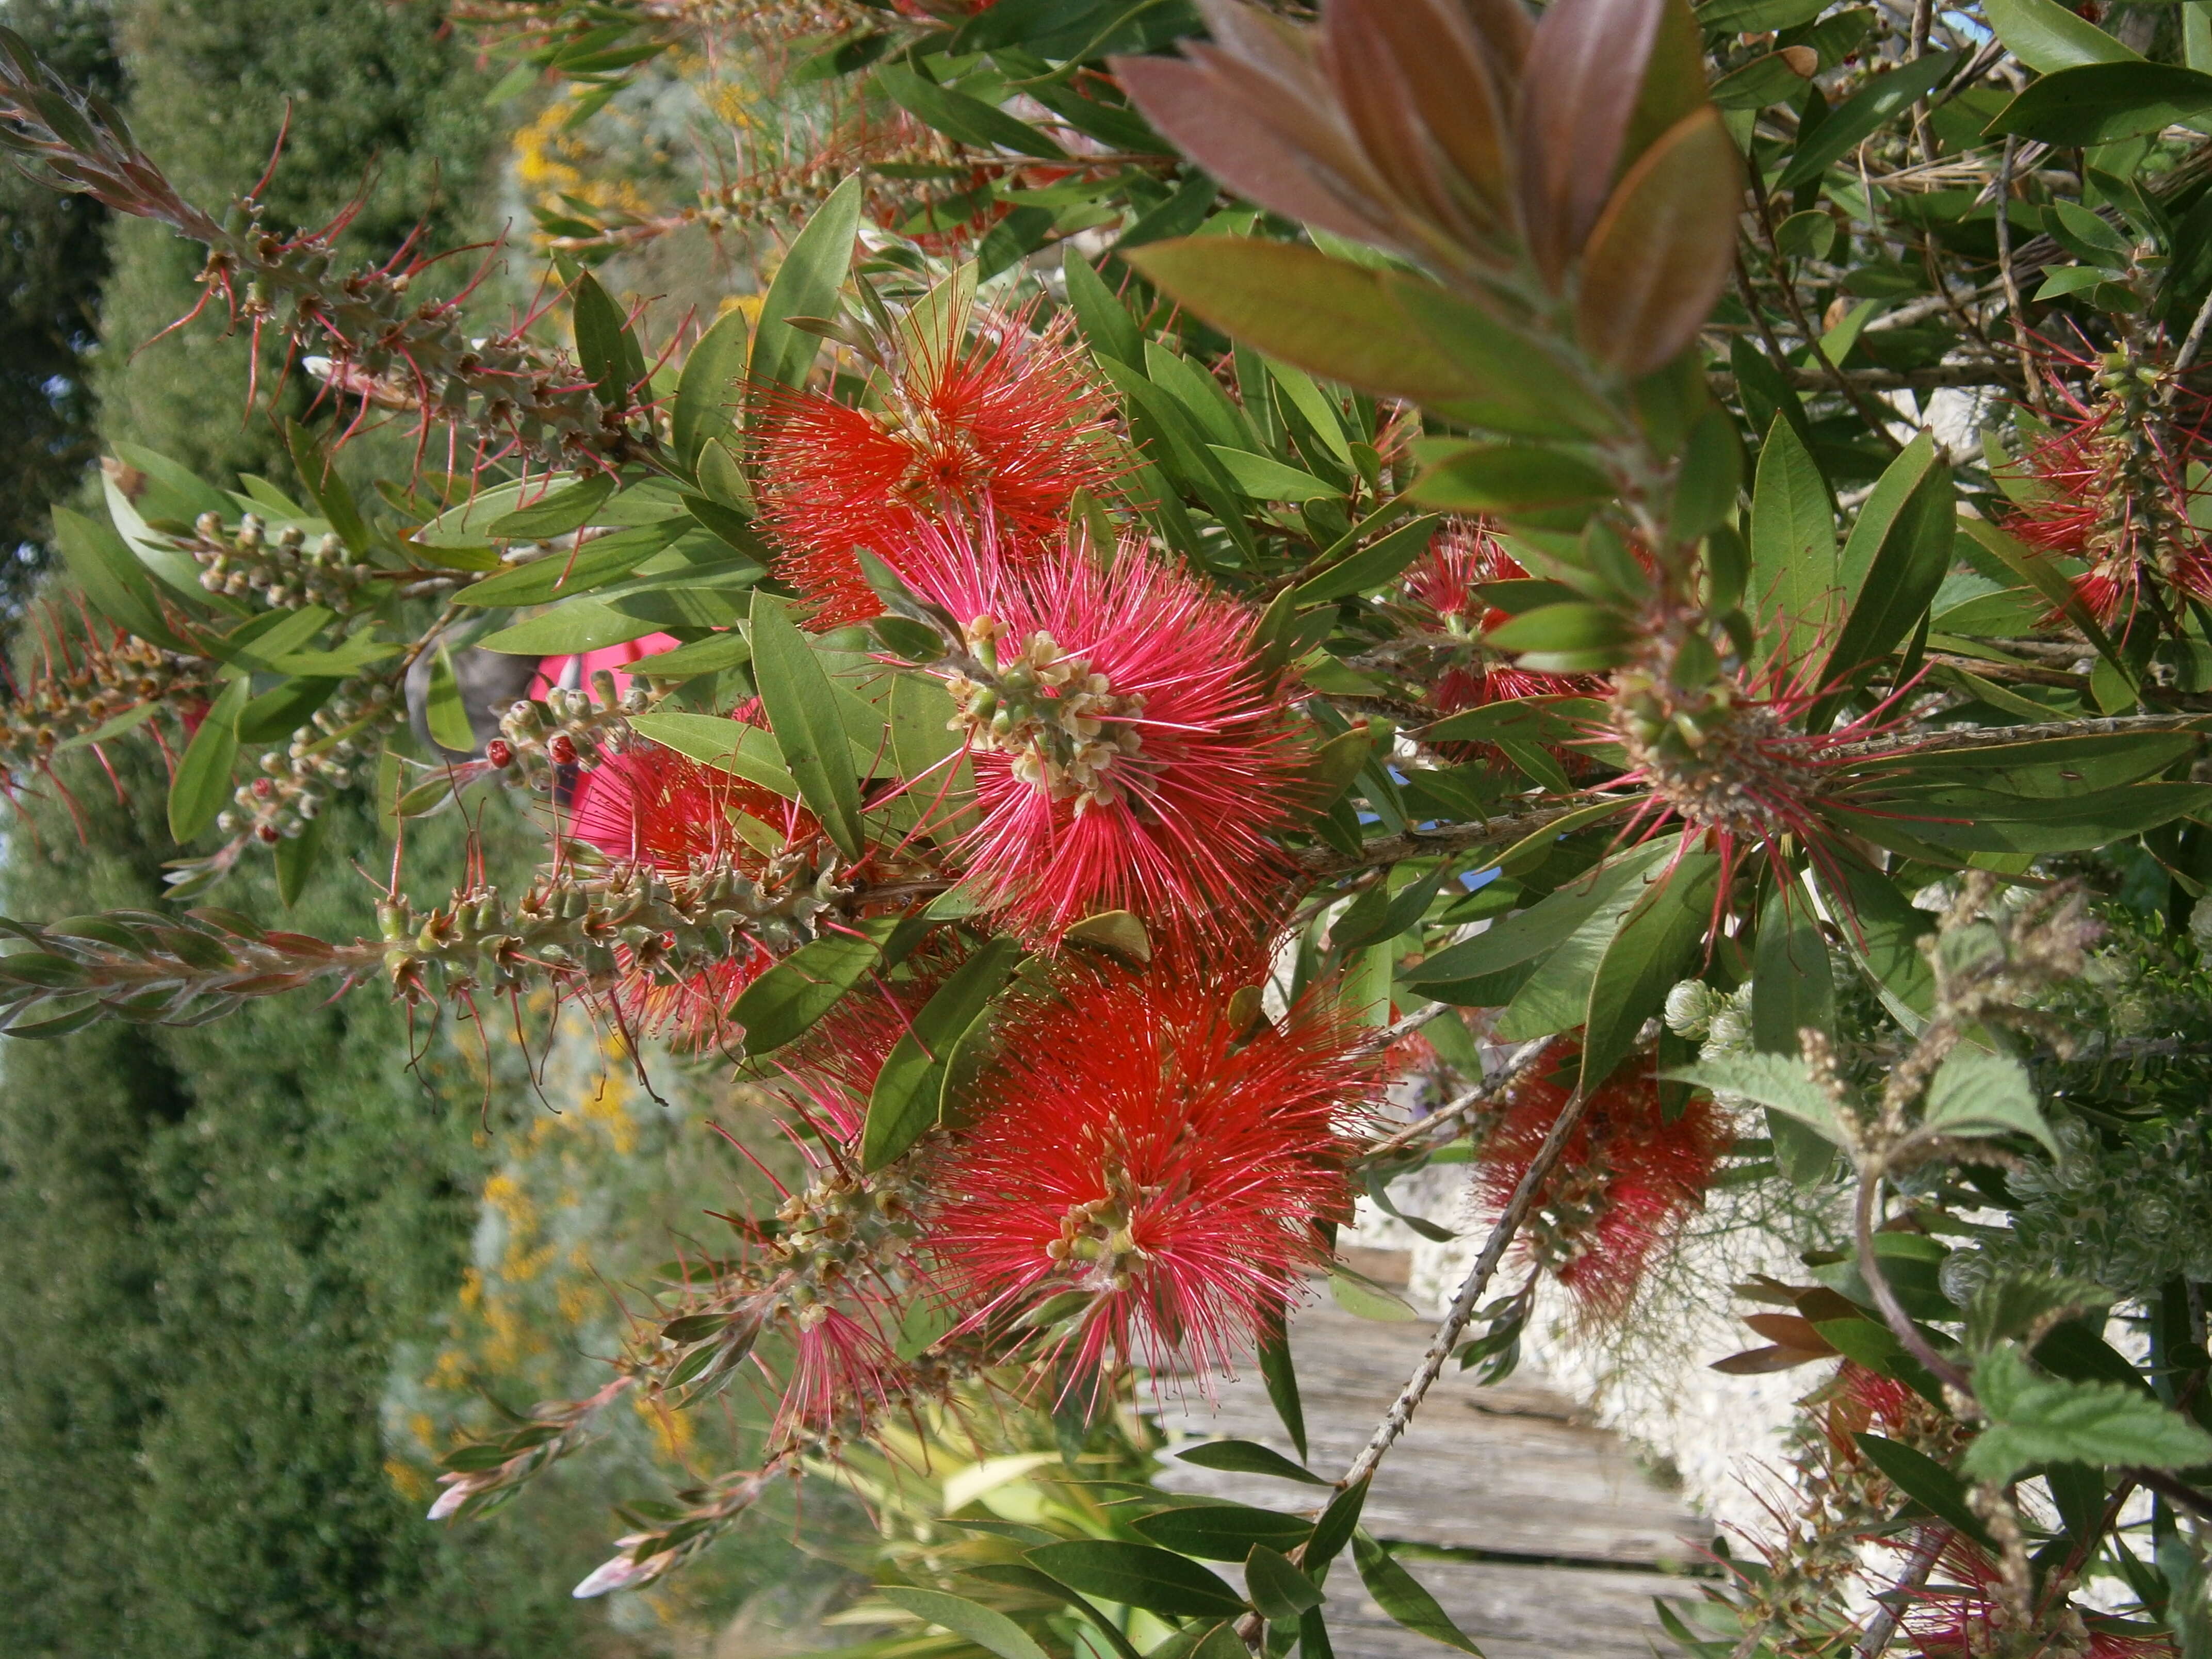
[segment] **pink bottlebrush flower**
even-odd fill
[[[854,550],[867,549],[898,568],[901,550],[930,522],[994,520],[1012,555],[1033,558],[1060,535],[1077,490],[1107,491],[1116,472],[1106,402],[1060,322],[1035,335],[1027,313],[981,313],[971,337],[964,309],[955,307],[939,340],[899,352],[893,373],[879,380],[880,408],[853,409],[821,392],[776,390],[765,398],[757,447],[762,480],[762,519],[780,547],[779,572],[813,603],[815,625],[830,628],[878,615],[882,605],[863,579]]]
[[[1598,1089],[1539,1194],[1527,1232],[1533,1251],[1586,1312],[1604,1320],[1625,1315],[1650,1266],[1686,1217],[1698,1208],[1733,1134],[1719,1109],[1706,1097],[1694,1097],[1671,1121],[1662,1110],[1653,1058],[1635,1058]],[[1575,1062],[1576,1049],[1565,1045],[1550,1056],[1547,1070],[1529,1075],[1515,1088],[1504,1115],[1479,1152],[1478,1190],[1488,1204],[1501,1210],[1529,1168],[1572,1093],[1547,1072]]]
[[[1268,914],[1286,866],[1284,854],[1268,837],[1294,805],[1298,765],[1273,696],[1253,660],[1252,617],[1133,538],[1103,566],[1071,548],[1032,566],[987,527],[981,535],[931,528],[908,547],[905,573],[915,589],[951,614],[967,630],[970,649],[990,657],[1000,690],[956,672],[949,681],[971,742],[981,821],[955,848],[970,890],[1025,936],[1048,941],[1087,914],[1123,908],[1174,931],[1224,939],[1251,929]]]
[[[1348,1134],[1373,1108],[1378,1069],[1330,1006],[1309,999],[1279,1023],[1241,1028],[1230,1015],[1234,973],[1212,976],[1161,959],[1147,971],[1080,966],[1012,1027],[976,1092],[988,1107],[934,1162],[922,1224],[940,1283],[973,1327],[1015,1316],[1064,1291],[1085,1297],[1066,1353],[1076,1377],[1095,1377],[1109,1358],[1206,1371],[1228,1369],[1328,1255],[1316,1224],[1349,1218]]]
[[[2072,579],[2073,592],[2100,624],[2119,624],[2142,604],[2177,607],[2187,599],[2212,602],[2212,536],[2195,522],[2212,504],[2197,471],[2206,457],[2205,428],[2212,416],[2212,401],[2193,388],[2165,385],[2154,372],[2148,380],[2124,353],[2096,354],[2046,342],[2044,354],[2053,368],[2089,383],[2082,392],[2056,372],[2048,377],[2058,397],[2050,430],[2000,475],[2027,483],[2028,499],[2015,503],[2004,525],[2019,539],[2043,553],[2081,560],[2088,567]]]

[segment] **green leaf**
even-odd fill
[[[1526,611],[1487,633],[1485,643],[1522,656],[1531,666],[1559,672],[1575,672],[1607,666],[1620,659],[1637,636],[1632,618],[1612,607],[1583,600],[1543,606]]]
[[[1562,419],[1559,366],[1498,324],[1424,281],[1370,269],[1290,244],[1235,237],[1202,236],[1153,243],[1127,254],[1127,260],[1163,290],[1225,332],[1292,365],[1370,392],[1402,397],[1500,430],[1563,436],[1575,429]],[[1431,308],[1459,331],[1449,344],[1411,315],[1404,301]]]
[[[1802,440],[1784,416],[1776,415],[1760,452],[1755,476],[1749,538],[1751,561],[1742,606],[1753,621],[1760,653],[1797,662],[1825,638],[1842,609],[1833,507],[1824,478]]]
[[[1603,907],[1618,899],[1622,912],[1635,900],[1623,892],[1647,870],[1658,853],[1640,848],[1614,860],[1594,876],[1555,890],[1522,913],[1494,921],[1482,933],[1430,956],[1401,976],[1409,987],[1429,988],[1483,977],[1545,955],[1569,939]]]
[[[288,445],[300,477],[325,518],[348,548],[357,555],[366,555],[373,544],[372,535],[348,486],[314,436],[295,420],[286,422]]]
[[[1512,996],[1495,1029],[1501,1041],[1520,1042],[1580,1025],[1587,1017],[1594,979],[1627,913],[1642,901],[1657,878],[1650,866],[1662,857],[1671,856],[1680,843],[1678,836],[1668,836],[1638,848],[1618,862],[1627,870],[1619,878],[1609,869],[1599,881],[1604,893],[1566,939],[1545,955],[1539,967]]]
[[[1291,603],[1293,610],[1328,602],[1376,588],[1389,582],[1423,555],[1442,519],[1430,514],[1413,520],[1303,582],[1292,592]]]
[[[1754,1047],[1765,1053],[1793,1056],[1801,1052],[1799,1032],[1808,1027],[1832,1033],[1834,1018],[1834,989],[1826,945],[1808,896],[1792,886],[1778,884],[1765,904],[1754,946],[1752,1014]],[[1824,1178],[1833,1163],[1832,1151],[1822,1138],[1788,1115],[1769,1108],[1766,1114],[1778,1170],[1792,1183],[1808,1186]]]
[[[872,919],[857,933],[829,933],[812,940],[776,963],[748,986],[729,1011],[731,1018],[742,1029],[747,1054],[767,1054],[802,1035],[866,976],[877,963],[893,923],[888,919]]]
[[[2002,43],[2022,64],[2041,75],[2082,64],[2142,62],[2140,55],[2098,27],[2054,0],[1984,0],[1982,15]]]
[[[265,611],[223,635],[202,635],[203,654],[211,655],[235,668],[263,672],[272,669],[279,659],[289,657],[313,639],[334,619],[332,611],[318,606],[304,606],[294,611]]]
[[[1278,1310],[1263,1330],[1258,1347],[1258,1362],[1265,1388],[1279,1421],[1302,1460],[1309,1456],[1309,1451],[1300,1391],[1287,1339],[1284,1310]]]
[[[1950,473],[1936,458],[1933,438],[1923,431],[1887,468],[1864,506],[1843,551],[1839,575],[1848,609],[1816,684],[1825,688],[1870,665],[1905,638],[1924,616],[1950,566],[1957,519]],[[1842,699],[1832,695],[1808,717],[1813,730],[1824,730]]]
[[[1660,1012],[1669,989],[1700,959],[1708,927],[1713,923],[1719,860],[1709,853],[1689,853],[1628,911],[1601,959],[1590,984],[1578,1087],[1594,1090],[1635,1047],[1638,1031],[1646,1019]]]
[[[2179,125],[2201,129],[2212,118],[2212,75],[2172,64],[2142,63],[2101,63],[2062,69],[2039,78],[2007,104],[1984,131],[1985,138],[2014,135],[2061,145],[2093,146]]]
[[[589,271],[579,275],[572,293],[575,346],[585,373],[591,376],[599,402],[611,409],[627,408],[632,400],[632,392],[647,377],[641,349],[624,313]]]
[[[1018,154],[1054,161],[1066,160],[1065,149],[1036,129],[974,95],[933,82],[903,64],[891,63],[877,69],[873,82],[888,96],[929,127],[986,151],[1001,148]]]
[[[1048,1659],[1047,1653],[1020,1626],[1003,1613],[975,1601],[938,1590],[900,1585],[882,1585],[876,1589],[878,1597],[977,1644],[1000,1659]]]
[[[1179,1449],[1176,1455],[1181,1462],[1211,1469],[1267,1475],[1313,1486],[1330,1484],[1266,1445],[1246,1440],[1230,1439],[1208,1442]]]
[[[791,621],[786,604],[765,593],[756,593],[752,603],[750,634],[755,678],[769,724],[778,740],[785,767],[798,784],[803,799],[846,858],[857,860],[865,851],[859,793],[836,689],[800,629]]]
[[[1304,1542],[1312,1529],[1310,1522],[1298,1516],[1235,1503],[1218,1503],[1172,1507],[1138,1519],[1131,1524],[1147,1539],[1179,1553],[1203,1559],[1243,1561],[1256,1544],[1289,1548]]]
[[[143,564],[112,528],[63,507],[52,511],[55,538],[68,568],[90,605],[103,616],[137,636],[173,650],[190,652],[191,647],[167,626],[150,578]]]
[[[936,1121],[947,1062],[960,1037],[981,1015],[1025,953],[1018,941],[1000,936],[977,950],[945,982],[916,1014],[881,1066],[871,1095],[860,1152],[863,1170],[873,1173],[901,1155]]]
[[[1867,1458],[1905,1495],[1930,1513],[1974,1539],[1988,1540],[1985,1526],[1972,1510],[1966,1486],[1952,1470],[1914,1449],[1872,1433],[1858,1432],[1852,1437]]]
[[[1666,1080],[1684,1082],[1714,1091],[1742,1097],[1803,1122],[1836,1146],[1849,1147],[1851,1138],[1826,1092],[1810,1077],[1800,1058],[1771,1054],[1759,1053],[1713,1058],[1662,1072]]]
[[[231,775],[238,746],[235,726],[250,695],[250,679],[241,675],[228,681],[210,707],[179,764],[167,801],[168,823],[173,839],[180,845],[192,841],[213,822],[228,801],[232,792]]]
[[[1457,1626],[1427,1590],[1394,1558],[1384,1546],[1360,1528],[1353,1536],[1354,1560],[1363,1583],[1377,1605],[1399,1625],[1420,1635],[1481,1659],[1480,1650]]]
[[[1553,514],[1585,512],[1614,495],[1612,480],[1589,463],[1562,451],[1529,446],[1470,444],[1447,439],[1416,439],[1413,453],[1424,466],[1410,493],[1423,504],[1457,511],[1546,520]]]
[[[1084,336],[1092,351],[1133,367],[1140,367],[1144,361],[1144,337],[1135,320],[1086,258],[1069,242],[1062,264],[1068,298]]]
[[[935,834],[957,833],[975,820],[969,806],[975,790],[972,765],[962,754],[963,738],[948,726],[954,704],[940,682],[922,674],[899,674],[893,680],[887,704],[892,758],[899,776],[913,783],[915,802],[929,813],[925,827]]]
[[[1243,494],[1256,501],[1301,502],[1342,497],[1344,492],[1307,472],[1262,455],[1215,442],[1207,447]]]
[[[1785,193],[1819,178],[1829,167],[1856,150],[1862,143],[1936,88],[1953,69],[1960,55],[1956,51],[1937,52],[1873,78],[1802,137],[1791,161],[1771,188]]]
[[[426,721],[432,738],[444,749],[465,755],[474,750],[477,744],[447,646],[441,642],[434,655],[426,698]]]
[[[1084,1540],[1041,1546],[1025,1552],[1025,1559],[1074,1590],[1157,1613],[1179,1617],[1236,1617],[1245,1611],[1245,1604],[1215,1574],[1185,1558],[1152,1546],[1101,1540]]]
[[[136,729],[163,710],[160,702],[148,702],[114,716],[91,729],[60,741],[53,748],[56,754],[64,753],[104,743]],[[319,694],[315,702],[327,696],[336,682],[319,683]],[[272,737],[288,735],[300,722],[295,721],[280,728]],[[307,711],[312,714],[312,703]]]
[[[2026,1067],[2013,1056],[1961,1047],[1947,1055],[1929,1087],[1923,1115],[1923,1127],[1947,1135],[1966,1137],[2021,1133],[2033,1137],[2056,1157],[2060,1150],[2041,1112]]]
[[[731,432],[749,344],[748,324],[744,312],[734,308],[720,316],[690,349],[684,365],[672,414],[672,441],[677,457],[686,467],[693,467],[708,441]]]
[[[863,202],[861,182],[857,174],[846,179],[811,215],[787,253],[765,296],[752,342],[748,379],[756,386],[803,385],[820,344],[818,338],[791,325],[792,317],[826,317],[833,313],[854,252]]]
[[[632,675],[678,679],[718,672],[744,665],[750,659],[750,647],[740,631],[732,629],[636,659],[629,668]]]
[[[681,713],[646,714],[632,717],[631,726],[641,735],[693,758],[749,781],[793,800],[799,799],[799,787],[783,766],[780,750],[772,733],[722,716]]]
[[[538,657],[580,653],[629,641],[659,630],[661,624],[653,619],[637,617],[588,597],[582,597],[476,641],[477,648],[512,654]]]
[[[331,818],[329,814],[320,814],[306,821],[299,835],[278,841],[273,860],[280,902],[289,909],[296,904],[320,860]]]
[[[1254,1546],[1245,1563],[1245,1579],[1251,1602],[1264,1619],[1275,1623],[1287,1622],[1322,1604],[1327,1599],[1320,1589],[1283,1553],[1261,1544]]]
[[[1750,60],[1714,82],[1711,94],[1714,104],[1723,110],[1757,110],[1794,99],[1802,93],[1808,79],[1784,52],[1772,52]]]
[[[1328,1285],[1331,1296],[1340,1308],[1359,1318],[1379,1322],[1413,1322],[1420,1317],[1416,1310],[1403,1299],[1378,1284],[1349,1269],[1340,1267],[1331,1275]]]
[[[1317,1520],[1300,1559],[1303,1570],[1317,1576],[1353,1540],[1372,1477],[1369,1476],[1338,1492]]]
[[[670,545],[684,530],[682,519],[618,531],[571,550],[553,550],[456,592],[453,602],[471,606],[518,607],[560,600],[620,581]]]
[[[501,541],[540,541],[567,534],[595,522],[594,515],[615,492],[617,482],[611,475],[599,474],[580,478],[538,496],[527,506],[516,507],[481,521],[481,533],[490,539]],[[449,514],[436,522],[441,526]]]
[[[1756,33],[1788,29],[1814,20],[1826,7],[1828,0],[1707,0],[1693,8],[1693,15],[1700,28],[1725,34]]]
[[[2137,1390],[2118,1385],[2053,1380],[2039,1376],[2014,1347],[2006,1345],[1985,1355],[1972,1370],[1972,1387],[1990,1422],[1967,1449],[1961,1464],[1966,1473],[1982,1480],[2006,1482],[2033,1465],[2064,1462],[2169,1468],[2212,1462],[2212,1434]]]

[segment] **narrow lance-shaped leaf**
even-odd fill
[[[756,386],[802,384],[819,348],[819,338],[792,325],[793,317],[825,317],[833,312],[852,257],[864,198],[858,175],[846,179],[810,217],[786,255],[763,301],[752,344],[749,379]]]
[[[834,685],[783,603],[765,593],[756,593],[751,606],[750,641],[754,673],[766,714],[781,747],[784,765],[799,787],[800,793],[837,847],[848,859],[858,860],[864,852],[860,802],[849,747]]]

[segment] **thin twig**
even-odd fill
[[[2168,401],[2178,386],[2179,380],[2194,362],[2203,342],[2209,326],[2212,326],[2212,293],[2209,293],[2197,312],[2188,333],[2173,364],[2167,392]]]
[[[1922,1528],[1905,1568],[1890,1593],[1891,1599],[1882,1601],[1853,1650],[1854,1659],[1879,1659],[1890,1645],[1901,1623],[1904,1603],[1923,1585],[1936,1563],[1951,1534],[1945,1527]]]
[[[2013,260],[2009,218],[2010,191],[2017,144],[2016,137],[2006,137],[1996,179],[1996,231],[2000,272],[2014,340],[2030,404],[2040,413],[2045,408],[2044,392],[2030,346],[2021,291]]]
[[[1373,1161],[1431,1137],[1439,1128],[1457,1124],[1478,1108],[1498,1097],[1520,1079],[1547,1048],[1554,1038],[1548,1036],[1531,1041],[1518,1049],[1502,1068],[1436,1110],[1366,1149],[1361,1155],[1362,1162]]]
[[[1361,1053],[1370,1054],[1386,1051],[1431,1021],[1453,1010],[1452,1005],[1438,1002],[1402,1018],[1361,1042],[1357,1047]]]
[[[1347,1489],[1369,1478],[1407,1426],[1455,1347],[1573,1131],[1591,1098],[1580,1089],[1569,1099],[1487,1237],[1481,1252],[1456,1292],[1423,1358],[1338,1486]]]

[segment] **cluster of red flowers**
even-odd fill
[[[946,688],[974,786],[951,802],[945,769],[902,782],[921,828],[871,848],[851,878],[929,865],[957,877],[983,915],[872,975],[772,1061],[806,1176],[785,1189],[775,1221],[752,1225],[748,1266],[718,1291],[744,1324],[783,1335],[753,1350],[789,1437],[836,1437],[944,1380],[949,1365],[1028,1364],[1054,1389],[1088,1389],[1120,1364],[1214,1370],[1233,1364],[1328,1256],[1324,1224],[1350,1218],[1350,1139],[1372,1110],[1384,1068],[1324,988],[1273,1020],[1257,1006],[1290,865],[1272,836],[1294,806],[1301,758],[1285,719],[1283,688],[1256,667],[1252,615],[1134,538],[1105,549],[1066,536],[1078,490],[1110,491],[1118,465],[1105,403],[1060,336],[954,303],[950,319],[895,325],[878,339],[869,408],[815,392],[773,393],[758,423],[763,519],[817,629],[880,615],[856,551],[873,552],[959,635],[932,672]],[[802,807],[753,782],[639,741],[582,777],[561,829],[600,856],[681,878],[719,865],[769,884],[795,872],[819,836]],[[888,1058],[986,928],[1012,933],[1040,954],[994,1006],[990,1054],[960,1093],[973,1106],[884,1169],[864,1167],[868,1108]],[[678,988],[632,986],[623,993],[639,1021],[712,1031],[765,957]],[[1118,910],[1143,921],[1147,945],[1112,958],[1063,942],[1074,923]]]
[[[1087,1390],[1121,1364],[1204,1373],[1231,1366],[1328,1259],[1328,1226],[1350,1218],[1352,1139],[1372,1114],[1389,1066],[1325,985],[1272,1018],[1261,999],[1296,871],[1273,836],[1296,807],[1302,763],[1281,678],[1260,668],[1253,614],[1133,536],[1112,547],[1066,534],[1079,491],[1109,491],[1117,470],[1105,404],[1060,337],[953,302],[933,322],[889,325],[862,355],[877,368],[866,408],[814,391],[769,396],[758,426],[763,520],[819,629],[874,619],[884,609],[857,553],[880,557],[941,636],[931,664],[963,742],[939,769],[897,784],[917,810],[856,865],[807,866],[807,878],[871,882],[893,869],[956,878],[979,914],[873,974],[772,1060],[806,1171],[718,1296],[717,1315],[785,1338],[753,1350],[792,1437],[840,1436],[966,1369],[1023,1364],[1055,1391]],[[1674,1220],[1696,1202],[1728,1138],[1709,1104],[1667,1118],[1647,1067],[1602,1094],[1545,1204],[1562,1279],[1593,1306],[1619,1307]],[[604,856],[680,877],[720,865],[772,885],[806,863],[817,827],[798,805],[742,778],[642,744],[589,773],[567,813],[566,834]],[[917,1042],[923,1009],[995,930],[1036,953],[959,1052],[958,1111],[883,1167],[868,1169],[867,1122],[889,1058]],[[1486,533],[1464,525],[1449,531],[1407,584],[1412,599],[1468,647],[1437,689],[1440,708],[1589,689],[1582,680],[1523,673],[1481,655],[1479,583],[1523,574]],[[684,986],[629,992],[636,1017],[711,1030],[765,957]],[[1565,1097],[1550,1084],[1525,1086],[1492,1142],[1485,1182],[1510,1188]],[[1112,911],[1142,921],[1144,944],[1107,957],[1071,929]]]

